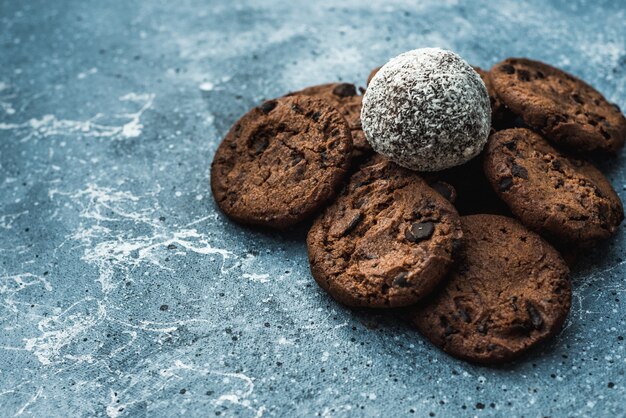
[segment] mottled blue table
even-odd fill
[[[309,277],[303,226],[287,233],[267,233],[236,226],[217,211],[208,187],[209,165],[219,140],[237,117],[261,100],[315,83],[342,80],[363,84],[370,70],[398,53],[418,47],[438,46],[455,50],[472,63],[487,67],[507,56],[527,56],[553,63],[586,79],[626,109],[626,4],[622,1],[477,1],[466,4],[455,0],[401,1],[237,1],[0,1],[0,416],[71,416],[296,416],[622,416],[626,413],[625,236],[623,227],[615,238],[584,254],[572,275],[575,289],[572,312],[562,335],[524,359],[503,368],[478,367],[447,357],[395,316],[346,309],[333,302]],[[626,163],[623,156],[602,166],[622,197],[626,199]]]

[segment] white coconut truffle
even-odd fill
[[[363,98],[361,117],[363,130],[368,141],[377,152],[386,156],[400,165],[417,171],[438,171],[464,163],[480,153],[488,138],[491,121],[490,101],[486,87],[479,75],[469,64],[453,52],[435,48],[421,48],[404,53],[394,58],[381,68],[372,79]]]

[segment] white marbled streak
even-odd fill
[[[242,373],[225,372],[206,367],[196,365],[177,359],[168,359],[169,366],[163,367],[159,366],[162,362],[154,362],[146,360],[148,364],[140,369],[139,373],[130,375],[125,385],[117,390],[110,388],[110,401],[106,408],[107,417],[116,418],[133,405],[149,400],[157,393],[163,392],[165,388],[173,384],[178,386],[187,381],[196,380],[198,375],[207,377],[211,376],[221,378],[221,384],[224,391],[210,402],[216,407],[227,403],[232,406],[249,411],[257,418],[261,417],[266,410],[265,406],[255,406],[254,391],[254,383],[252,378]],[[194,398],[188,401],[193,402]],[[190,380],[189,375],[193,376]]]
[[[27,215],[30,211],[27,210],[16,213],[0,215],[0,228],[7,229],[12,229],[12,226],[16,219],[23,215]]]
[[[51,365],[60,354],[63,348],[76,339],[86,331],[95,326],[106,318],[106,308],[102,302],[92,297],[87,297],[74,303],[57,315],[42,319],[39,323],[37,327],[40,332],[39,336],[25,339],[25,349],[33,353],[42,365]],[[86,310],[90,313],[79,312],[76,308],[81,306],[87,303],[93,305]]]
[[[17,95],[15,93],[5,92],[10,89],[8,84],[4,82],[0,82],[0,109],[4,111],[8,115],[12,115],[16,113],[16,111],[9,100],[16,99]]]
[[[43,387],[39,387],[33,396],[20,408],[14,416],[19,416],[23,414],[29,406],[36,402],[38,398],[42,395],[43,391]]]
[[[21,143],[34,138],[44,138],[52,136],[67,136],[76,135],[80,137],[103,137],[115,139],[126,139],[140,136],[144,126],[141,122],[141,118],[146,111],[152,107],[155,98],[155,94],[145,94],[129,93],[119,98],[120,101],[138,103],[142,106],[135,112],[122,113],[114,115],[114,119],[120,119],[121,125],[110,125],[97,122],[106,115],[99,113],[87,120],[59,119],[56,115],[46,114],[39,118],[32,118],[27,121],[19,123],[0,123],[0,131],[5,130],[23,132]]]
[[[161,322],[137,318],[130,322],[115,317],[109,296],[123,281],[129,279],[134,269],[143,264],[155,266],[161,270],[172,270],[160,262],[168,255],[184,256],[189,253],[207,256],[218,256],[221,261],[219,272],[223,274],[236,268],[242,269],[242,277],[257,283],[267,283],[270,276],[257,270],[254,256],[248,254],[243,260],[229,249],[216,247],[210,237],[199,229],[200,224],[217,220],[216,214],[207,215],[180,226],[165,224],[157,219],[161,190],[159,186],[138,196],[128,191],[87,183],[83,188],[71,191],[50,188],[47,196],[58,205],[76,209],[80,224],[65,237],[63,243],[54,250],[54,254],[66,247],[72,251],[81,249],[80,258],[97,269],[95,280],[100,284],[102,297],[90,296],[76,301],[65,308],[49,307],[51,312],[45,317],[29,313],[27,302],[15,301],[13,296],[29,286],[40,285],[46,291],[52,291],[52,285],[45,277],[26,272],[13,272],[0,276],[0,293],[3,297],[3,307],[16,314],[24,314],[34,331],[19,343],[0,347],[4,350],[22,350],[32,353],[43,366],[71,365],[95,362],[95,352],[83,352],[76,354],[72,349],[85,337],[109,323],[121,325],[129,338],[119,342],[111,351],[109,358],[119,355],[133,345],[141,333],[169,334],[177,331],[181,326],[198,323],[213,327],[214,322],[203,318],[191,318]],[[246,400],[247,392],[242,395],[235,393],[225,394],[216,400],[216,405],[227,402],[250,408]],[[0,216],[0,227],[8,230],[19,216],[27,215],[27,211]],[[255,409],[255,413],[263,410]]]

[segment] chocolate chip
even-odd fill
[[[528,171],[523,167],[515,163],[512,163],[511,172],[514,177],[522,178],[527,180],[528,178]]]
[[[504,72],[508,74],[512,74],[515,73],[515,68],[512,66],[508,64],[504,64],[499,67],[500,71]]]
[[[605,128],[600,128],[600,132],[605,139],[610,139],[610,134],[603,129]]]
[[[515,141],[509,141],[503,144],[503,146],[512,151],[515,151],[517,145]]]
[[[550,120],[552,124],[556,125],[566,122],[568,118],[565,115],[561,114],[557,114],[548,119]]]
[[[527,301],[526,305],[527,311],[530,317],[533,327],[538,330],[542,327],[543,323],[543,319],[540,313],[537,309],[531,302]]]
[[[405,231],[405,237],[408,241],[413,242],[418,242],[429,238],[433,234],[434,230],[434,224],[431,222],[417,222],[408,227]]]
[[[348,234],[359,224],[363,217],[361,212],[357,212],[348,223],[346,227],[343,232],[342,236],[344,236]]]
[[[464,322],[469,323],[471,322],[471,319],[468,313],[465,309],[461,308],[459,308],[459,314],[461,318]]]
[[[604,204],[600,204],[598,214],[599,219],[601,220],[603,224],[606,224],[608,220],[610,211],[608,205]]]
[[[530,81],[530,79],[531,77],[529,72],[525,70],[519,70],[518,73],[518,78],[522,81],[526,81],[524,82]]]
[[[337,96],[342,97],[349,97],[354,96],[358,93],[356,93],[356,89],[354,85],[349,83],[340,83],[342,84],[338,84],[333,90],[332,93]]]
[[[326,167],[328,166],[327,162],[328,160],[328,156],[326,152],[325,151],[321,151],[320,154],[320,164],[322,167]]]
[[[455,192],[452,186],[444,182],[438,181],[434,182],[429,185],[447,200],[451,202],[453,202],[454,198],[454,192]]]
[[[558,160],[554,160],[550,163],[552,164],[552,168],[558,171],[561,170],[562,166],[560,161]]]
[[[361,198],[356,201],[355,200],[354,207],[358,209],[360,208],[368,202],[368,199],[365,197],[361,197]]]
[[[477,332],[483,335],[486,335],[487,331],[487,326],[484,324],[479,324],[476,328]]]
[[[410,285],[409,281],[406,279],[408,275],[407,272],[401,272],[394,278],[393,283],[392,281],[393,286],[404,287],[402,288],[411,286]]]
[[[254,137],[253,137],[251,141],[250,146],[255,154],[257,155],[262,153],[268,147],[269,143],[269,142],[265,135],[258,135]]]
[[[373,181],[373,179],[369,179],[358,182],[354,185],[353,190],[355,190],[361,187],[371,184]]]
[[[544,79],[545,77],[544,73],[540,71],[537,71],[536,74],[536,78],[539,79]]]
[[[321,115],[321,113],[317,111],[312,114],[311,119],[312,119],[316,122],[318,122]]]
[[[621,109],[617,103],[611,103],[614,108],[619,112],[621,112]]]
[[[303,154],[293,151],[290,156],[291,158],[291,165],[294,166],[304,159],[304,158]]]
[[[574,93],[572,95],[571,93],[571,98],[576,102],[580,104],[584,104],[584,102],[582,98],[578,94]]]
[[[449,325],[445,328],[444,332],[444,336],[447,337],[453,334],[455,334],[459,332],[459,331],[453,328]]]
[[[502,192],[508,191],[512,186],[513,185],[513,181],[512,177],[505,177],[500,180],[499,185],[499,191]]]
[[[390,286],[385,283],[382,285],[381,292],[383,294],[388,294],[390,287]]]
[[[260,105],[259,107],[262,112],[266,114],[270,113],[277,105],[277,101],[275,100],[269,100]]]

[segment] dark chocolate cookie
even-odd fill
[[[601,151],[615,153],[623,146],[626,139],[626,119],[618,107],[608,102],[603,95],[581,80],[561,70],[540,62],[519,58],[510,58],[493,66],[489,75],[498,96],[512,112],[520,116],[527,125],[542,132],[546,137],[555,143],[577,151]]]
[[[231,218],[241,223],[278,228],[284,228],[305,219],[316,212],[338,193],[347,174],[352,148],[350,129],[344,118],[334,107],[319,99],[303,96],[293,96],[267,101],[245,114],[230,130],[218,148],[211,167],[211,185],[214,197],[221,209]]]
[[[474,70],[479,74],[487,89],[490,100],[492,115],[492,126],[496,129],[511,125],[515,117],[500,99],[496,93],[488,71],[486,71],[479,67],[473,66]]]
[[[452,204],[434,190],[415,172],[402,168],[380,156],[375,156],[356,173],[351,178],[349,183],[337,199],[314,223],[307,237],[308,252],[311,270],[316,281],[338,301],[349,306],[386,308],[410,305],[418,301],[431,292],[443,278],[453,262],[453,251],[462,235],[459,217]]]
[[[508,129],[491,135],[485,150],[484,165],[485,173],[496,193],[507,203],[514,215],[530,228],[543,233],[550,238],[557,238],[566,242],[584,244],[606,238],[615,233],[624,217],[622,203],[609,182],[595,167],[584,161],[569,157],[559,152],[538,134],[526,129]]]
[[[362,96],[358,94],[354,85],[349,83],[329,83],[305,88],[305,89],[288,94],[288,96],[298,95],[302,95],[320,98],[326,101],[340,111],[344,116],[350,127],[353,141],[353,149],[356,157],[372,154],[373,151],[363,132],[360,117],[362,102]]]
[[[410,315],[411,319],[421,333],[433,343],[449,354],[469,361],[486,364],[493,364],[509,361],[560,331],[569,311],[571,302],[571,288],[568,276],[568,268],[556,250],[538,236],[511,218],[493,215],[470,215],[462,218],[463,237],[457,263],[450,273],[444,286],[423,304],[413,310]]]

